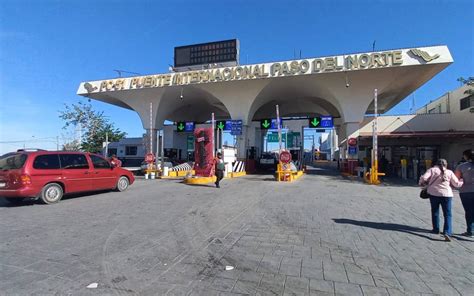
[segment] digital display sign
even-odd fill
[[[236,62],[238,59],[238,39],[233,39],[231,40],[213,42],[177,47],[174,48],[174,67],[180,67],[204,64],[209,64],[229,62]]]

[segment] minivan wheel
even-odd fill
[[[56,203],[60,201],[63,195],[63,190],[62,188],[59,184],[53,183],[44,186],[41,192],[40,198],[43,203],[47,204],[51,204]]]
[[[123,176],[121,176],[118,181],[117,183],[116,190],[120,192],[121,192],[125,191],[128,187],[129,185],[129,181],[127,177]]]

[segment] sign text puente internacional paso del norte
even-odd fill
[[[420,63],[430,63],[441,56],[437,53],[431,53],[425,50],[417,49],[407,49],[405,50],[398,50],[327,57],[321,58],[305,59],[271,63],[230,67],[173,73],[114,79],[84,83],[84,87],[88,93],[122,90],[163,87],[215,82],[258,79],[267,78],[324,73],[361,70],[401,66],[406,64],[404,55],[407,55],[420,61]]]

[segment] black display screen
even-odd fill
[[[209,64],[238,61],[238,42],[236,38],[232,40],[230,40],[198,44],[185,46],[175,47],[174,52],[174,66],[179,67],[203,64]]]

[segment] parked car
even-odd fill
[[[258,163],[258,168],[261,170],[276,170],[278,162],[278,158],[276,154],[274,153],[262,153]]]
[[[5,197],[9,202],[16,203],[20,202],[27,198],[34,199],[39,199],[46,204],[58,203],[65,194],[101,190],[114,189],[118,191],[125,191],[135,180],[132,173],[124,169],[114,166],[106,159],[99,155],[80,152],[43,151],[45,150],[29,151],[20,150],[0,156],[0,197]]]

